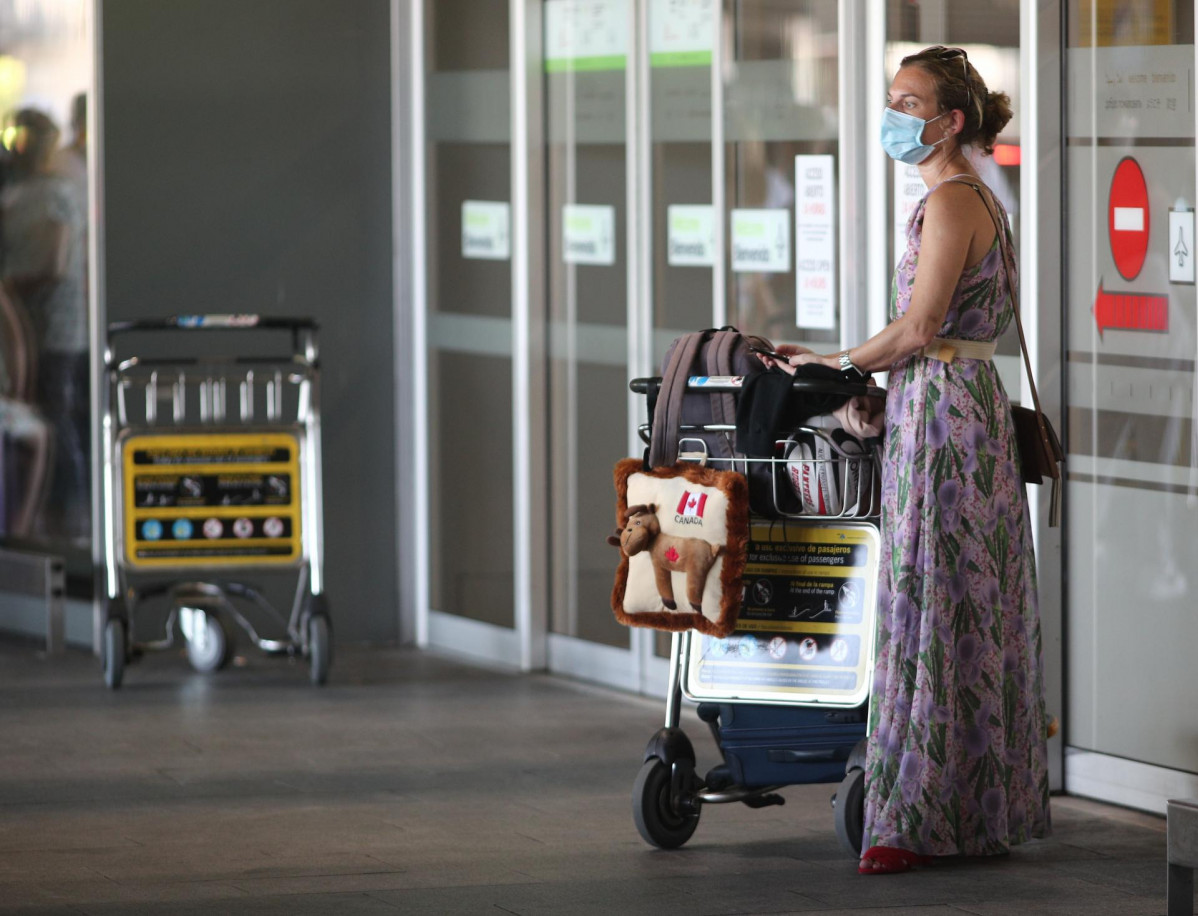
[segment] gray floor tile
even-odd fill
[[[347,916],[396,916],[396,909],[388,903],[363,894],[303,894],[263,898],[235,898],[222,900],[188,901],[173,903],[168,911],[173,916],[215,916],[219,914],[244,914],[248,916]],[[121,903],[117,904],[86,904],[79,911],[89,916],[161,916],[165,911],[161,903],[132,904]]]
[[[1050,913],[1161,914],[1165,889],[1163,820],[1071,798],[1054,804],[1055,836],[994,862],[954,864],[897,876],[862,878],[835,838],[829,801],[833,786],[788,787],[784,806],[753,811],[740,804],[705,807],[694,839],[682,850],[667,852],[646,847],[631,822],[630,794],[645,742],[660,727],[662,704],[543,676],[524,677],[476,668],[413,651],[340,649],[329,688],[312,690],[303,667],[248,655],[244,666],[205,678],[172,655],[150,656],[131,668],[121,692],[106,691],[94,660],[74,653],[54,662],[0,641],[0,888],[0,914],[307,914],[311,913],[514,914],[518,916],[729,916],[784,913],[859,916],[1037,916]],[[689,710],[684,721],[704,768],[717,760],[705,728]]]

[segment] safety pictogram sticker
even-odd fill
[[[1188,284],[1195,284],[1194,238],[1195,228],[1195,212],[1183,198],[1178,198],[1174,205],[1169,211],[1168,259],[1169,265],[1169,279],[1171,283]]]

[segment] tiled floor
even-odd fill
[[[937,867],[901,876],[860,877],[835,840],[827,785],[787,789],[785,806],[753,811],[740,804],[706,808],[694,839],[679,852],[654,851],[641,842],[630,817],[630,792],[645,742],[660,724],[663,705],[548,677],[501,674],[406,650],[339,650],[328,687],[312,689],[302,666],[261,658],[211,677],[197,675],[177,656],[155,655],[130,668],[121,692],[106,691],[96,662],[80,653],[46,662],[28,645],[0,642],[0,912],[39,914],[505,914],[824,914],[954,916],[1065,914],[1165,914],[1165,821],[1072,798],[1054,801],[1055,836],[995,861]],[[691,718],[688,730],[706,767],[716,754],[704,730]]]

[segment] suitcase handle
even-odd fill
[[[814,749],[808,750],[775,748],[767,751],[767,760],[772,763],[831,763],[843,761],[847,761],[851,748],[840,747],[828,749]]]

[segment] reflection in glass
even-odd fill
[[[1191,718],[1192,646],[1198,634],[1193,613],[1198,549],[1194,536],[1198,455],[1194,435],[1196,327],[1193,245],[1195,195],[1194,4],[1175,0],[1140,2],[1073,0],[1065,5],[1064,190],[1064,362],[1068,472],[1065,498],[1068,589],[1067,737],[1071,746],[1169,768],[1193,772],[1192,736],[1177,724]],[[1153,716],[1135,715],[1150,704]]]
[[[90,391],[87,263],[88,207],[86,88],[91,77],[85,3],[46,2],[0,6],[0,131],[0,490],[0,539],[85,560],[90,539]]]
[[[652,299],[654,336],[653,359],[659,363],[672,339],[681,333],[711,326],[713,267],[718,254],[715,250],[715,215],[712,209],[712,161],[711,144],[712,92],[711,59],[718,3],[713,0],[653,0],[649,6],[649,120],[652,192]]]
[[[839,109],[837,3],[832,0],[739,0],[725,7],[725,41],[730,59],[724,76],[725,189],[728,210],[774,210],[792,231],[778,245],[793,246],[796,155],[808,154],[837,155]],[[801,250],[769,270],[730,269],[727,275],[728,318],[744,332],[762,334],[774,339],[825,345],[839,341],[838,325],[830,329],[799,328],[794,264]],[[738,242],[737,222],[729,221],[728,242],[730,254]],[[769,222],[770,231],[777,235],[781,227]]]

